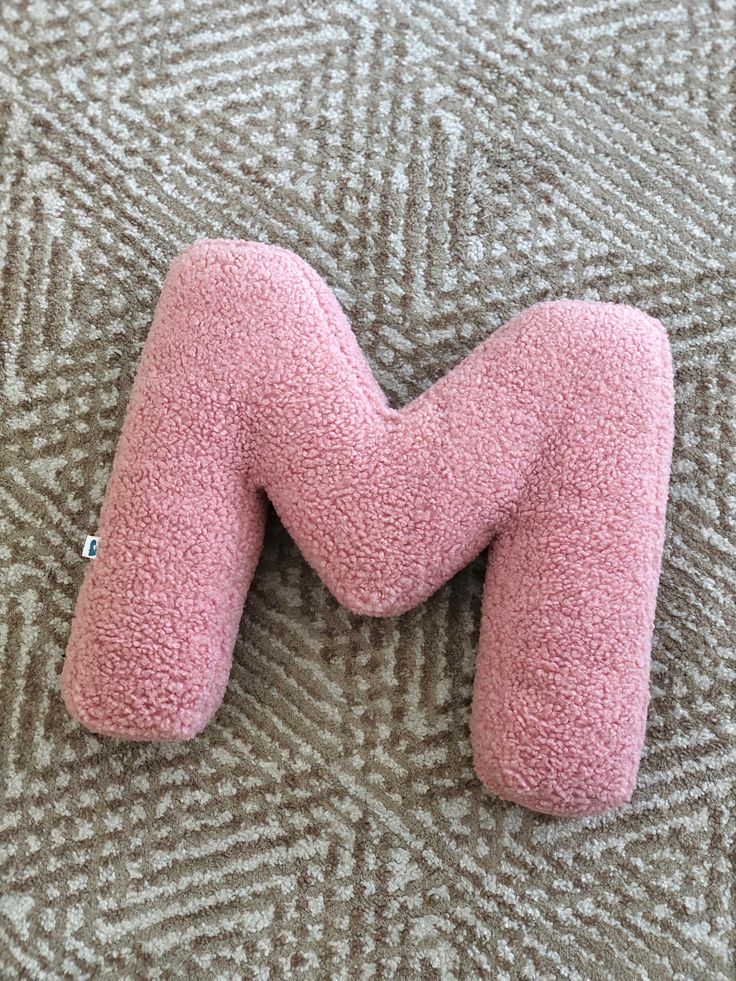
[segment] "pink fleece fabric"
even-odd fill
[[[495,539],[488,563],[471,723],[476,771],[490,791],[534,809],[560,815],[591,814],[618,805],[632,794],[645,730],[651,638],[662,545],[673,426],[672,374],[667,337],[660,323],[634,308],[602,303],[560,301],[534,306],[509,321],[436,385],[400,411],[389,407],[332,292],[307,264],[288,251],[254,242],[199,241],[175,261],[167,277],[139,368],[102,509],[98,557],[89,563],[76,608],[61,682],[69,712],[94,732],[134,740],[182,740],[200,733],[223,699],[245,597],[261,550],[267,497],[308,560],[341,603],[363,615],[396,616],[420,603]]]

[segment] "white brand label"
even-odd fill
[[[91,536],[87,535],[82,552],[82,556],[91,559],[96,558],[99,545],[99,538],[96,536]]]

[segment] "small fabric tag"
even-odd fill
[[[99,538],[96,536],[91,536],[87,535],[82,552],[82,556],[91,559],[96,558],[99,544]]]

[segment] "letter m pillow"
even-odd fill
[[[629,306],[567,301],[541,304],[513,318],[421,397],[398,411],[386,404],[334,295],[308,265],[284,249],[237,241],[202,241],[176,259],[165,283],[137,375],[100,517],[98,555],[89,565],[77,604],[61,683],[70,713],[94,732],[134,740],[183,740],[199,734],[219,706],[226,686],[241,613],[262,545],[268,499],[305,556],[340,602],[362,614],[392,617],[420,603],[490,543],[471,723],[476,773],[499,796],[551,814],[588,814],[615,806],[631,797],[645,730],[651,640],[663,537],[673,424],[672,370],[665,332],[657,321]]]

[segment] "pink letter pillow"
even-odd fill
[[[662,546],[673,427],[672,371],[666,334],[660,323],[631,306],[567,301],[539,304],[515,316],[421,397],[398,411],[388,405],[332,292],[309,266],[289,251],[252,242],[216,240],[197,242],[175,261],[166,279],[131,397],[100,518],[98,556],[89,564],[78,600],[62,677],[63,696],[72,715],[94,732],[135,740],[183,740],[200,733],[223,699],[245,597],[261,550],[268,498],[307,559],[341,603],[361,614],[394,617],[422,602],[490,543],[470,732],[478,776],[495,795],[559,816],[595,813],[627,801],[634,787],[645,727],[651,638]]]

